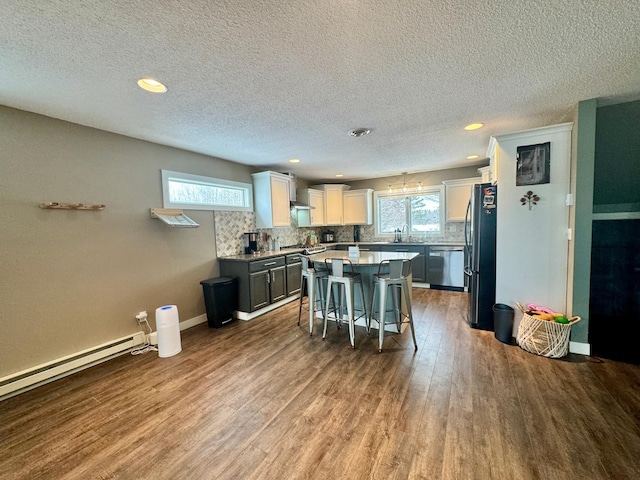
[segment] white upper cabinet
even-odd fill
[[[478,172],[481,176],[481,179],[482,183],[492,183],[492,175],[491,166],[488,166],[484,167],[478,168]]]
[[[473,184],[481,183],[482,179],[479,177],[477,178],[469,178],[443,181],[445,188],[445,196],[446,222],[461,222],[465,220],[466,210],[471,194]]]
[[[298,227],[321,226],[325,225],[324,204],[324,191],[315,189],[301,189],[297,191],[297,200],[302,203],[309,205],[312,209],[303,209],[297,210]]]
[[[347,185],[341,184],[327,184],[323,185],[312,186],[313,189],[321,189],[324,193],[324,203],[325,225],[343,225],[343,192],[351,187]]]
[[[487,151],[487,155],[490,160],[490,164],[488,168],[489,178],[488,182],[493,184],[497,184],[498,180],[499,162],[499,147],[497,141],[495,137],[491,137],[490,143]],[[484,182],[485,172],[480,172],[483,176],[483,184]]]
[[[343,192],[343,221],[344,225],[369,225],[373,223],[373,189],[362,189],[360,190],[351,190]]]
[[[276,172],[267,171],[254,174],[252,173],[254,189],[254,207],[256,218],[256,228],[262,228],[285,227],[290,226],[290,194],[289,187],[290,177]]]

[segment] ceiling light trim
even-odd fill
[[[148,77],[144,77],[137,80],[137,85],[144,90],[153,93],[164,93],[168,91],[167,86],[155,79]]]

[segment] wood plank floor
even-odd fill
[[[640,479],[640,366],[571,354],[564,360],[550,360],[498,342],[491,333],[471,329],[465,324],[466,293],[414,289],[413,295],[418,351],[414,352],[410,333],[386,335],[384,353],[377,354],[377,337],[357,327],[355,352],[349,346],[347,331],[330,328],[327,340],[322,341],[319,321],[311,338],[304,325],[298,328],[296,303],[248,322],[237,321],[221,329],[210,329],[204,324],[182,332],[182,353],[162,360],[155,353],[139,356],[127,355],[0,403],[0,479],[561,479]]]

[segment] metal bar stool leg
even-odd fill
[[[345,295],[346,297],[347,312],[350,342],[351,346],[355,349],[355,322],[354,299],[354,285],[351,281],[344,284]]]
[[[379,330],[379,352],[382,352],[382,347],[384,339],[384,334],[386,315],[386,295],[388,286],[384,280],[380,281],[379,298],[379,313],[378,311],[379,318],[378,322]]]
[[[299,312],[297,325],[300,326],[300,322],[301,318],[303,301],[304,294],[304,290],[306,277],[303,275],[301,275],[300,295],[299,304]]]
[[[324,300],[325,296],[324,293],[324,289],[321,277],[316,277],[315,281],[316,281],[319,294],[316,300],[319,303],[320,309],[319,309],[322,314],[323,321],[324,319]],[[316,309],[314,303],[314,312],[312,316],[310,316],[310,329],[311,331],[314,322]]]
[[[411,297],[409,289],[408,280],[404,279],[402,287],[403,287],[405,294],[405,301],[407,305],[409,321],[415,350],[417,351],[418,348],[416,339],[413,319],[412,310]]]
[[[334,301],[334,313],[335,311],[335,299],[333,295],[332,286],[333,288],[333,283],[331,279],[328,280],[327,289],[328,294],[325,301],[324,320],[323,335],[323,339],[326,339],[327,326],[329,315],[330,305],[333,298]]]
[[[371,327],[371,323],[373,319],[374,321],[374,305],[377,289],[378,291],[378,284],[374,283],[370,301],[369,311],[369,315],[367,317],[367,334],[370,335]]]

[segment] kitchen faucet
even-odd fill
[[[402,233],[406,231],[408,234],[408,226],[409,225],[405,224],[400,228],[396,228],[394,232],[395,234],[394,242],[397,243],[402,242]]]

